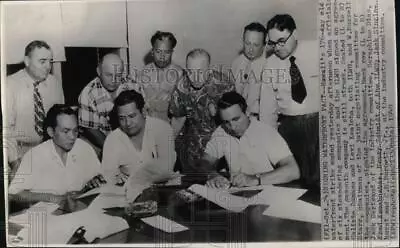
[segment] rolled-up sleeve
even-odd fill
[[[36,161],[33,161],[33,157],[32,150],[30,150],[24,155],[22,159],[19,167],[16,173],[14,178],[11,182],[9,186],[9,194],[17,194],[22,191],[25,190],[30,190],[33,188],[35,180],[35,176],[36,168],[32,168]]]

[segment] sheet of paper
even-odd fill
[[[246,198],[237,196],[230,194],[228,190],[216,189],[211,188],[201,185],[195,184],[188,188],[190,190],[198,194],[204,198],[220,206],[221,207],[234,212],[240,212],[244,210],[248,205],[248,199]]]
[[[39,202],[26,209],[23,213],[13,216],[9,216],[9,221],[15,223],[28,223],[29,215],[31,213],[39,213],[39,212],[48,214],[49,215],[54,211],[59,208],[59,205],[54,203],[46,202]]]
[[[121,231],[129,228],[128,223],[123,218],[100,213],[92,212],[93,214],[88,216],[89,218],[85,225],[86,232],[84,236],[88,242],[92,242],[97,238],[104,238],[110,235]]]
[[[123,195],[125,194],[124,187],[111,184],[105,184],[101,186],[101,187],[90,190],[83,194],[78,197],[77,198],[77,199],[82,198],[95,194],[104,193],[102,194],[119,195]]]
[[[85,236],[88,242],[92,242],[96,238],[104,238],[112,234],[129,228],[129,226],[123,218],[115,216],[111,216],[103,213],[104,212],[100,210],[86,209],[81,211],[58,216],[52,216],[46,219],[45,225],[47,234],[44,237],[48,239],[40,241],[49,245],[62,244],[66,244],[79,227],[83,226],[86,231]],[[28,227],[21,230],[18,234],[18,236],[28,243],[32,241],[28,239],[33,237],[31,236],[38,230],[32,230]]]
[[[184,231],[189,229],[187,227],[180,224],[164,217],[159,215],[156,216],[154,216],[140,219],[144,222],[149,225],[161,230],[165,232],[171,233]]]
[[[263,215],[271,216],[276,217],[294,220],[316,223],[320,224],[322,219],[321,214],[321,207],[299,200],[293,201],[288,200],[288,201],[277,204],[270,205],[264,212]]]
[[[264,185],[266,186],[262,186],[262,191],[256,195],[248,199],[248,204],[251,205],[271,205],[278,204],[282,202],[284,203],[289,200],[294,201],[296,200],[307,191],[306,189],[302,189],[283,187],[268,185]]]
[[[124,207],[127,205],[125,196],[121,195],[115,195],[105,194],[101,193],[94,199],[88,207],[88,209],[96,210],[100,210],[105,208],[120,207]]]

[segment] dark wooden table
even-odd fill
[[[321,238],[321,224],[298,221],[267,216],[262,214],[268,207],[268,205],[260,205],[250,206],[240,213],[234,213],[224,209],[204,199],[194,203],[185,203],[176,197],[175,192],[183,187],[155,187],[147,191],[136,201],[148,200],[150,199],[158,201],[159,209],[157,214],[172,220],[189,228],[189,230],[176,233],[167,233],[152,227],[146,224],[139,219],[129,219],[130,228],[129,229],[97,241],[97,243],[163,243],[168,242],[182,243],[205,242],[262,242],[285,241],[319,241]],[[320,191],[316,189],[305,193],[300,199],[316,205],[320,204]],[[288,187],[299,187],[295,184],[289,184]],[[252,195],[258,192],[243,192]]]
[[[242,213],[234,213],[224,209],[207,200],[203,199],[194,203],[186,203],[179,199],[175,194],[178,190],[189,187],[192,183],[199,183],[199,181],[185,181],[182,186],[157,186],[145,191],[136,201],[155,200],[158,202],[158,210],[157,214],[188,227],[189,230],[176,233],[167,233],[152,227],[146,224],[139,219],[129,219],[127,218],[130,228],[100,240],[95,240],[95,243],[108,243],[112,244],[131,243],[180,243],[211,242],[215,243],[222,242],[263,242],[286,241],[319,241],[321,238],[321,225],[313,223],[298,221],[267,216],[262,214],[268,207],[268,205],[256,205],[247,207]],[[311,189],[298,199],[320,206],[320,193],[318,189]],[[126,218],[123,208],[119,208],[110,210],[109,214],[119,216]],[[95,197],[94,195],[82,200],[85,204],[89,204]],[[301,188],[299,184],[291,183],[282,186]],[[243,196],[248,197],[258,192],[242,192]]]

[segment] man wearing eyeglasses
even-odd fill
[[[232,62],[232,72],[235,79],[235,85],[236,91],[244,97],[249,107],[248,111],[251,117],[259,118],[259,107],[261,80],[261,73],[267,59],[263,55],[266,39],[266,29],[262,24],[254,22],[249,24],[244,28],[243,37],[243,52]]]
[[[139,81],[142,83],[142,92],[146,101],[145,112],[150,116],[164,120],[169,122],[168,113],[168,105],[173,88],[182,76],[182,68],[174,63],[172,61],[173,50],[178,42],[172,33],[168,32],[157,31],[152,37],[151,40],[152,48],[151,53],[153,60],[153,62],[145,66],[141,72]]]
[[[316,37],[313,41],[299,40],[299,36],[294,19],[289,14],[275,15],[267,24],[267,46],[273,50],[273,54],[268,58],[262,76],[262,82],[260,102],[260,120],[264,122],[276,121],[279,132],[288,144],[295,158],[299,165],[303,181],[308,185],[314,185],[319,186],[319,137],[318,114],[320,106],[319,98],[318,61],[318,45]]]

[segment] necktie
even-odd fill
[[[306,89],[304,83],[301,73],[298,67],[295,62],[296,58],[292,55],[289,59],[290,63],[290,67],[291,87],[292,99],[301,104],[307,95]]]
[[[43,127],[45,116],[45,112],[43,104],[43,100],[39,92],[38,87],[41,82],[42,81],[39,81],[34,83],[34,112],[35,126],[35,130],[39,136],[43,137]]]

